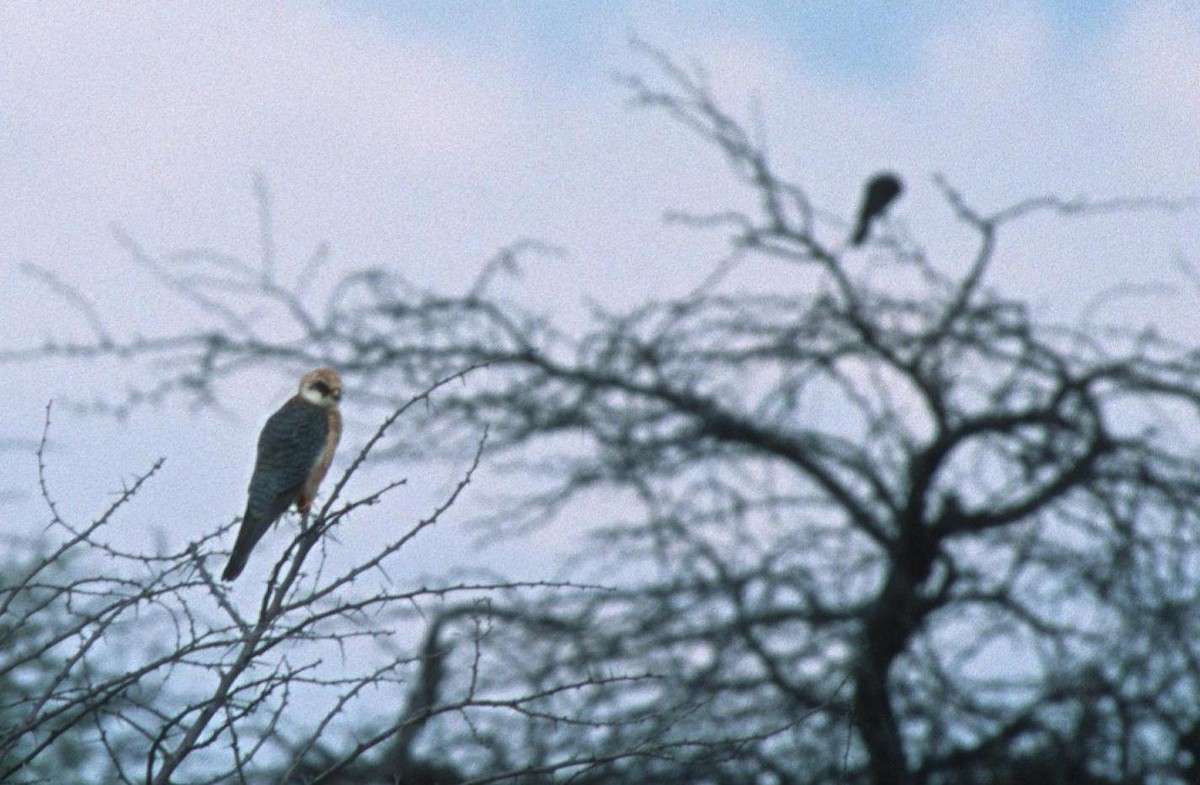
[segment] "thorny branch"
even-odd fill
[[[38,452],[38,479],[52,522],[46,535],[60,542],[0,583],[0,678],[5,687],[0,713],[0,780],[31,783],[54,772],[56,756],[69,754],[70,745],[94,739],[92,770],[109,782],[161,783],[262,777],[263,756],[295,771],[327,733],[346,730],[347,717],[363,704],[365,690],[399,689],[406,683],[423,684],[425,698],[378,735],[378,744],[406,731],[404,760],[392,760],[395,770],[411,765],[414,734],[432,715],[508,709],[522,715],[552,695],[543,691],[502,698],[484,689],[455,700],[444,700],[440,662],[430,651],[399,642],[402,631],[419,629],[421,618],[398,621],[424,606],[458,596],[480,599],[500,593],[591,589],[567,582],[468,581],[408,588],[374,588],[365,577],[382,567],[423,530],[442,520],[469,484],[483,454],[483,436],[460,482],[430,514],[373,552],[327,562],[316,574],[305,568],[314,543],[335,524],[344,525],[384,499],[397,482],[360,498],[344,498],[347,481],[363,467],[372,449],[405,412],[441,387],[435,384],[401,406],[378,427],[346,469],[310,525],[299,532],[275,565],[257,619],[246,619],[226,586],[215,581],[205,562],[229,527],[220,528],[172,552],[147,553],[118,545],[111,535],[112,523],[136,513],[136,497],[163,462],[135,479],[99,517],[83,526],[62,517],[45,469],[51,419],[49,406]],[[360,642],[384,641],[394,653],[359,673],[330,671],[322,662],[329,653]],[[287,719],[286,706],[297,701],[330,703],[330,709],[314,730]],[[340,770],[357,763],[373,746],[334,753],[329,764]],[[561,690],[588,689],[586,681],[561,685]],[[547,719],[576,722],[581,718],[549,713]],[[444,643],[449,624],[435,613]],[[303,741],[293,746],[282,739],[298,732]],[[135,643],[125,631],[138,630]]]
[[[1024,220],[1040,213],[1077,217],[1191,209],[1194,200],[1037,197],[986,212],[944,178],[935,178],[956,224],[976,241],[966,259],[936,259],[903,232],[885,230],[862,250],[845,243],[847,221],[823,205],[816,190],[779,174],[759,140],[714,97],[705,74],[638,43],[651,73],[624,78],[634,105],[656,109],[713,147],[753,198],[753,207],[674,214],[699,230],[728,232],[731,251],[687,294],[613,313],[596,307],[590,326],[574,333],[496,291],[497,276],[547,247],[523,240],[504,250],[459,292],[424,291],[384,267],[347,272],[320,301],[308,283],[286,286],[261,187],[262,260],[255,264],[215,251],[156,254],[123,237],[132,259],[209,318],[205,328],[168,336],[121,339],[54,278],[50,288],[80,308],[94,338],[0,351],[3,362],[116,356],[159,369],[131,397],[107,404],[117,413],[176,394],[206,405],[219,399],[222,383],[251,367],[336,365],[363,406],[404,414],[420,437],[366,448],[376,460],[473,454],[471,482],[486,429],[489,458],[513,492],[488,502],[476,523],[496,539],[564,525],[580,548],[563,589],[599,574],[612,591],[551,592],[501,581],[351,595],[391,549],[330,577],[303,567],[317,537],[380,497],[341,501],[342,483],[273,571],[256,620],[239,616],[202,567],[207,540],[154,568],[174,581],[164,596],[122,586],[131,607],[153,606],[176,628],[188,666],[216,675],[222,700],[157,714],[119,678],[88,674],[96,688],[45,706],[59,717],[91,717],[115,761],[125,743],[101,714],[164,750],[155,777],[189,756],[233,749],[239,774],[266,749],[291,758],[281,781],[374,781],[417,776],[419,754],[437,751],[437,777],[480,782],[564,774],[575,782],[971,783],[1189,781],[1200,758],[1200,639],[1192,610],[1199,603],[1200,351],[1143,329],[1052,322],[989,280]],[[399,623],[424,623],[424,641],[363,678],[408,688],[404,714],[380,720],[349,743],[286,726],[280,691],[312,684],[308,660],[268,659],[293,646],[386,639]],[[786,263],[794,288],[738,277],[737,261],[753,257]],[[43,594],[5,596],[5,607],[54,607],[57,588]],[[402,606],[451,595],[463,600],[428,617]],[[272,311],[289,332],[258,333],[249,313]],[[353,705],[367,682],[349,680],[329,718]],[[159,678],[185,666],[154,660],[134,679]],[[27,664],[68,638],[52,638],[20,650]],[[395,550],[443,514],[440,509],[393,540]],[[81,583],[69,591],[103,598],[113,585]],[[437,385],[437,397],[421,408],[411,393]],[[160,598],[196,595],[181,611]],[[101,604],[89,619],[126,611]],[[73,528],[84,545],[100,530]]]

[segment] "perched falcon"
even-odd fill
[[[859,214],[856,228],[851,241],[854,246],[861,245],[866,239],[873,221],[877,219],[900,194],[903,189],[902,184],[897,176],[889,172],[883,172],[874,176],[867,184]]]
[[[249,498],[237,539],[222,578],[231,582],[242,572],[251,550],[271,525],[281,517],[294,502],[301,515],[308,513],[319,486],[329,467],[341,434],[342,422],[338,406],[342,390],[341,378],[331,368],[321,368],[307,373],[301,380],[298,392],[267,420],[259,437],[256,462],[249,488]]]

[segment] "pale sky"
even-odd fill
[[[260,171],[272,187],[280,262],[298,267],[317,244],[328,240],[333,256],[323,286],[342,272],[369,265],[393,266],[421,284],[459,287],[494,250],[520,236],[565,246],[569,255],[530,269],[521,285],[544,309],[572,313],[586,297],[614,306],[683,289],[703,279],[723,243],[661,222],[667,209],[723,209],[743,199],[717,154],[659,115],[631,108],[613,73],[651,69],[626,45],[632,33],[686,63],[702,64],[726,107],[746,118],[758,114],[776,165],[826,208],[851,216],[864,178],[881,167],[900,171],[910,184],[896,217],[953,265],[963,237],[929,178],[940,171],[984,211],[1038,194],[1182,196],[1200,191],[1200,5],[1180,2],[657,2],[561,3],[31,2],[0,3],[0,294],[6,347],[86,335],[86,324],[18,270],[23,261],[49,268],[93,298],[118,333],[162,334],[186,327],[195,317],[128,263],[110,233],[115,222],[153,251],[204,246],[252,257],[258,244],[252,178]],[[132,537],[150,528],[176,545],[241,513],[258,427],[291,392],[295,380],[263,373],[228,391],[232,420],[191,411],[180,401],[141,411],[125,424],[57,412],[50,474],[67,514],[87,518],[99,512],[126,481],[164,455],[165,470],[121,521]],[[991,283],[1023,293],[1043,310],[1069,320],[1089,297],[1122,282],[1176,282],[1174,258],[1200,255],[1195,214],[1070,222],[1032,221],[1013,237]],[[47,400],[99,398],[128,382],[121,366],[5,366],[7,406],[0,418],[0,439],[36,439]],[[1148,319],[1186,336],[1196,333],[1198,292],[1181,285],[1176,296],[1122,304],[1133,321]],[[414,571],[451,570],[470,538],[451,524],[412,552]],[[33,489],[35,464],[27,449],[9,449],[0,489]],[[13,530],[37,530],[46,520],[35,498],[9,503],[5,519]]]

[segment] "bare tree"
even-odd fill
[[[402,773],[427,772],[429,782],[456,782],[453,764],[425,767],[407,750],[429,717],[448,712],[469,720],[474,712],[519,712],[522,706],[562,691],[597,689],[623,678],[619,673],[591,684],[540,685],[537,694],[508,691],[499,698],[483,684],[473,684],[449,702],[434,702],[429,690],[440,681],[445,646],[479,650],[483,639],[440,636],[439,608],[449,603],[483,603],[493,595],[552,590],[556,585],[447,580],[444,585],[404,585],[387,577],[398,553],[425,529],[438,524],[471,481],[482,451],[484,430],[459,482],[428,516],[407,525],[368,510],[406,482],[396,479],[363,496],[347,500],[343,489],[395,421],[442,386],[436,383],[394,410],[361,448],[319,510],[301,520],[300,529],[274,565],[256,608],[239,608],[210,569],[210,558],[233,524],[220,527],[172,552],[149,552],[118,547],[108,534],[114,521],[126,515],[145,483],[153,481],[161,461],[124,488],[117,500],[89,524],[74,524],[60,513],[45,473],[45,437],[38,450],[41,494],[53,521],[40,556],[11,565],[0,580],[0,720],[0,781],[18,783],[49,782],[335,782],[345,770],[370,771],[374,778],[353,781],[389,783]],[[360,524],[366,515],[394,531],[382,547],[353,559],[327,558],[328,533]],[[408,706],[350,745],[368,696],[391,695],[396,703],[408,692]],[[373,762],[389,746],[390,758]],[[421,644],[421,626],[431,629]]]
[[[1200,748],[1200,649],[1193,612],[1200,598],[1198,526],[1200,353],[1145,330],[1052,323],[987,282],[998,247],[1030,215],[1183,208],[1166,201],[1032,199],[985,214],[945,180],[937,182],[957,221],[978,240],[970,258],[943,264],[904,235],[880,226],[861,250],[845,243],[848,226],[775,169],[761,144],[714,100],[702,77],[647,49],[655,77],[627,80],[634,102],[662,111],[720,152],[754,206],[675,219],[730,235],[732,251],[694,293],[619,313],[596,312],[592,328],[571,335],[529,309],[493,293],[495,279],[539,249],[526,241],[505,250],[462,293],[424,292],[380,267],[348,274],[320,305],[302,287],[280,284],[278,268],[208,251],[159,256],[122,237],[134,259],[212,317],[211,330],[124,341],[99,331],[95,342],[9,351],[7,358],[103,355],[172,360],[177,368],[117,408],[175,393],[215,400],[222,380],[256,364],[334,363],[361,399],[395,407],[397,388],[418,389],[470,367],[487,365],[487,378],[443,389],[432,406],[412,413],[426,442],[454,453],[489,429],[492,460],[523,478],[520,493],[487,516],[504,533],[616,513],[589,527],[578,578],[604,577],[612,591],[547,596],[504,592],[486,604],[453,604],[428,627],[423,661],[439,665],[410,688],[405,716],[420,718],[426,749],[482,782],[561,773],[578,782],[846,783],[1175,782],[1194,777]],[[482,686],[534,696],[470,718],[445,710]],[[245,297],[291,321],[292,340],[271,340],[244,318]],[[751,261],[790,270],[788,291],[738,277]],[[159,746],[170,755],[204,708],[170,723]],[[441,638],[455,629],[478,645],[441,649]],[[222,730],[252,707],[247,695],[241,713],[213,715]],[[392,733],[402,756],[422,744]]]

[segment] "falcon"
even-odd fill
[[[900,194],[903,189],[901,181],[894,173],[883,172],[874,176],[867,184],[854,233],[850,242],[857,247],[865,241],[873,221],[880,217],[883,213]]]
[[[308,514],[319,486],[329,467],[341,435],[342,419],[338,406],[342,391],[340,376],[332,368],[320,368],[303,375],[297,393],[268,418],[259,436],[256,461],[248,491],[248,500],[237,539],[222,577],[226,581],[232,581],[240,575],[253,548],[269,528],[294,504],[300,515]]]

